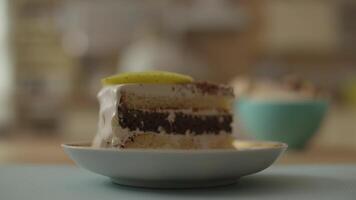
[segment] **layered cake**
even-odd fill
[[[93,142],[93,147],[108,148],[115,148],[190,149],[232,148],[232,123],[233,119],[232,110],[232,102],[234,98],[233,91],[231,87],[224,85],[202,82],[195,82],[189,79],[173,74],[173,78],[167,78],[167,73],[155,73],[138,74],[146,78],[137,78],[137,74],[133,73],[127,76],[122,76],[118,75],[117,81],[110,84],[105,84],[98,94],[100,104],[99,123],[98,132]]]

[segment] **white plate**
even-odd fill
[[[89,143],[71,144],[63,144],[62,146],[66,152],[77,165],[88,170],[111,178],[113,182],[124,185],[144,187],[165,188],[181,188],[204,187],[223,185],[235,182],[241,177],[255,173],[265,169],[271,165],[286,149],[287,145],[283,143],[273,142],[241,141],[235,141],[236,149],[202,150],[172,150],[126,149],[122,150],[114,149],[98,149],[90,147]]]

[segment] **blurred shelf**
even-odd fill
[[[2,152],[0,155],[0,163],[42,163],[55,164],[72,163],[69,159],[64,153],[60,146],[61,142],[61,139],[47,138],[23,138],[19,139],[4,141],[4,140],[0,142],[0,152]]]
[[[0,163],[14,163],[19,164],[24,163],[47,164],[74,164],[65,154],[60,145],[62,143],[69,142],[61,138],[20,138],[22,139],[17,139],[5,141],[4,140],[0,142]],[[277,164],[313,164],[342,163],[356,163],[356,149],[334,149],[326,147],[318,147],[314,148],[311,148],[304,151],[289,151],[278,160]]]
[[[336,52],[322,53],[309,53],[299,52],[289,53],[283,52],[276,54],[267,53],[261,55],[261,58],[268,58],[268,60],[275,60],[280,63],[284,63],[289,64],[288,67],[293,67],[293,64],[298,65],[297,68],[303,68],[303,66],[307,67],[308,69],[319,70],[327,69],[331,68],[335,69],[336,68],[346,68],[353,69],[353,65],[351,65],[356,63],[356,56],[355,58],[356,53],[350,52],[334,51]],[[268,50],[265,51],[268,52]]]

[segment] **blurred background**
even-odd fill
[[[210,80],[214,82],[231,83],[237,88],[247,80],[278,79],[292,74],[298,76],[327,91],[330,105],[327,115],[319,130],[303,150],[295,151],[291,150],[278,162],[283,163],[356,163],[356,1],[320,0],[248,0],[145,0],[110,0],[96,1],[74,0],[0,0],[0,163],[72,163],[65,155],[59,145],[64,142],[91,140],[96,133],[98,106],[96,94],[101,87],[100,81],[102,77],[123,71],[132,71],[158,69],[190,74],[197,79]],[[244,130],[237,124],[238,134],[244,135]]]

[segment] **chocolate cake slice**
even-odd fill
[[[98,132],[93,144],[94,147],[132,148],[150,148],[183,149],[232,148],[232,124],[233,118],[231,105],[234,97],[232,89],[225,85],[220,85],[211,83],[193,82],[192,83],[170,84],[126,84],[106,86],[99,92],[98,97],[100,103],[99,126]]]

